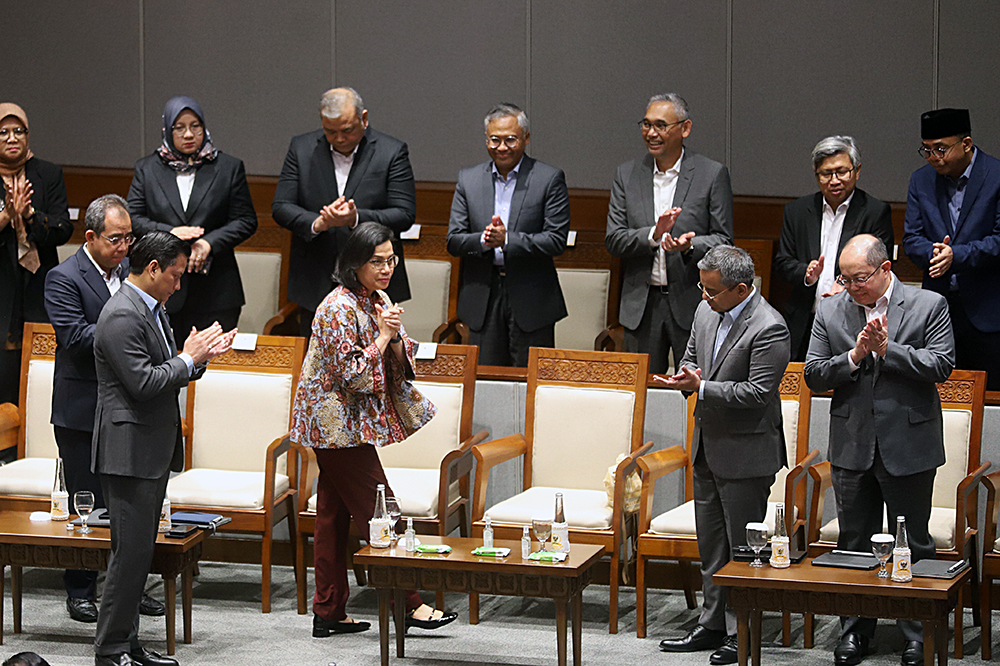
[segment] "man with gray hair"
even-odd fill
[[[677,373],[670,377],[655,376],[656,381],[668,387],[698,395],[690,454],[693,467],[693,488],[696,529],[703,583],[704,605],[697,626],[684,637],[660,641],[662,652],[688,652],[717,648],[710,658],[711,665],[737,663],[736,614],[728,608],[726,590],[712,583],[712,576],[731,559],[731,548],[746,544],[746,523],[764,521],[769,493],[777,471],[788,464],[782,425],[779,387],[790,356],[789,333],[782,316],[754,289],[754,263],[747,251],[726,244],[711,249],[698,263],[702,301],[694,313],[692,329]]]
[[[293,232],[288,283],[288,300],[299,305],[301,333],[309,337],[314,311],[334,286],[332,278],[339,247],[358,223],[376,221],[392,229],[394,252],[400,258],[386,293],[394,303],[407,300],[410,296],[399,234],[412,227],[416,211],[414,178],[405,143],[369,127],[368,113],[359,94],[350,87],[330,89],[321,97],[320,114],[322,129],[293,137],[276,188],[272,211],[275,222]]]
[[[876,235],[891,251],[894,237],[889,205],[856,187],[860,175],[861,159],[855,140],[849,136],[829,136],[817,143],[812,152],[812,166],[820,191],[786,204],[778,249],[774,262],[775,273],[792,285],[792,292],[784,307],[784,314],[790,331],[792,343],[792,361],[803,361],[808,347],[814,314],[820,299],[838,292],[842,289],[834,280],[840,273],[837,257],[849,239],[858,234]]]
[[[675,365],[682,356],[701,294],[696,285],[698,280],[697,263],[713,246],[733,242],[732,195],[729,174],[725,166],[685,148],[684,141],[691,133],[692,123],[685,100],[673,93],[652,96],[639,127],[648,152],[644,158],[627,162],[619,167],[612,187],[606,234],[606,247],[612,256],[621,257],[623,277],[619,320],[624,328],[624,351],[650,354],[650,372],[665,372],[669,366],[668,355],[672,349]]]
[[[451,210],[447,239],[448,252],[463,259],[462,283],[457,306],[457,315],[469,328],[472,342],[480,347],[479,363],[486,365],[527,366],[529,347],[554,347],[554,324],[568,314],[552,258],[565,252],[570,220],[568,194],[563,171],[524,155],[530,136],[527,115],[515,105],[506,103],[495,106],[484,118],[486,145],[490,160],[460,172]]]
[[[49,272],[45,282],[44,305],[55,332],[57,342],[53,382],[51,420],[60,456],[63,460],[69,496],[81,489],[94,492],[96,509],[105,506],[98,477],[91,471],[91,449],[98,390],[93,344],[97,320],[106,302],[119,289],[128,269],[127,255],[133,238],[131,221],[125,200],[117,194],[100,196],[88,206],[85,216],[85,242],[75,254]],[[64,575],[67,598],[67,608],[72,619],[83,622],[97,622],[96,591],[97,571],[67,570]],[[160,602],[144,594],[140,610],[146,615],[163,615],[166,607]]]

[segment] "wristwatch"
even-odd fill
[[[397,333],[392,339],[391,337],[390,343],[397,343],[402,341],[401,334],[397,332]]]

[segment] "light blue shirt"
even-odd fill
[[[512,199],[515,188],[520,167],[523,162],[523,156],[520,162],[509,172],[506,179],[501,176],[494,163],[492,167],[492,172],[494,188],[494,215],[499,216],[505,227],[508,227]],[[494,248],[494,256],[493,263],[498,266],[504,266],[503,248]],[[485,244],[485,230],[481,240],[485,252],[488,248]],[[506,246],[506,234],[504,244]]]
[[[156,299],[131,282],[125,280],[122,284],[126,284],[140,295],[140,297],[153,315],[158,327],[160,333],[168,349],[170,349],[169,341],[165,333],[160,315],[162,307]],[[177,355],[186,362],[189,375],[193,374],[194,368],[194,364],[192,356],[184,351]]]
[[[945,181],[949,200],[948,207],[952,233],[954,234],[964,200],[965,189],[975,162],[979,150],[975,148],[969,165],[960,177],[955,181],[946,177]]]
[[[724,313],[717,333],[713,349],[712,360],[709,370],[713,366],[717,355],[730,331],[735,321],[740,315],[754,295],[756,288],[752,286],[751,291],[745,299],[728,311]],[[699,386],[699,399],[703,398],[704,386],[705,384],[703,380]]]

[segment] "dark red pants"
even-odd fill
[[[347,550],[351,518],[366,541],[369,534],[369,522],[374,512],[377,484],[385,484],[387,496],[392,494],[375,447],[371,444],[357,447],[341,449],[314,449],[320,471],[318,479],[316,517],[314,539],[315,594],[313,608],[315,614],[329,621],[340,621],[346,618],[346,605],[349,594],[347,571]],[[406,591],[406,612],[412,611],[422,605],[422,599],[416,591]]]

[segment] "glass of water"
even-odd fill
[[[79,491],[74,494],[74,504],[76,512],[82,519],[82,525],[78,532],[84,534],[91,533],[93,530],[87,526],[87,521],[95,506],[95,497],[92,491],[83,490]]]
[[[766,545],[768,541],[769,529],[767,523],[757,522],[751,522],[746,525],[747,539],[747,543],[753,550],[755,554],[755,558],[750,564],[751,567],[764,567],[765,563],[760,558],[760,552]]]
[[[532,518],[532,526],[534,533],[540,544],[540,552],[545,552],[545,542],[550,538],[552,525],[552,519],[536,518]]]
[[[891,556],[894,546],[895,539],[892,535],[883,533],[872,535],[871,540],[873,554],[879,561],[880,567],[876,577],[883,578],[888,578],[890,574],[886,567],[886,563]]]
[[[386,507],[389,514],[390,522],[390,537],[392,542],[396,542],[398,540],[398,536],[396,532],[396,525],[401,515],[401,509],[398,499],[394,497],[386,497]]]

